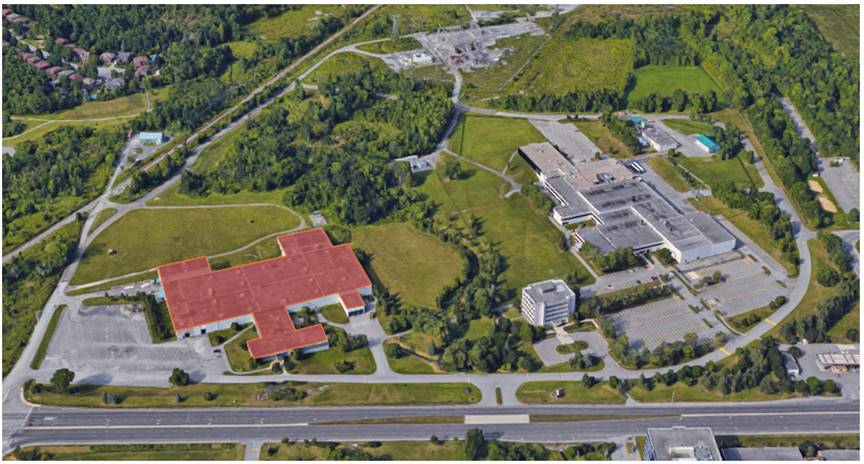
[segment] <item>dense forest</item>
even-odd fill
[[[92,52],[115,51],[125,50],[138,54],[160,53],[166,51],[172,43],[186,39],[198,45],[213,46],[240,38],[243,31],[242,26],[260,17],[274,16],[288,9],[303,7],[299,5],[130,5],[64,5],[30,4],[26,5],[12,5],[12,9],[34,21],[35,32],[52,37],[63,37]]]
[[[356,73],[340,75],[321,84],[319,90],[323,99],[311,98],[306,101],[301,88],[292,97],[292,103],[305,108],[295,114],[285,106],[278,105],[260,117],[249,121],[246,129],[229,154],[215,169],[204,173],[185,172],[180,189],[186,193],[202,194],[208,191],[231,192],[242,190],[269,190],[291,186],[284,199],[289,206],[307,209],[329,208],[341,222],[352,224],[373,222],[406,204],[404,190],[400,188],[399,166],[388,163],[391,157],[422,153],[433,148],[448,120],[451,103],[445,90],[438,86],[402,78],[392,73],[374,72],[367,68]],[[367,122],[366,128],[362,125],[349,132],[335,130],[340,124]],[[388,137],[377,130],[383,123],[399,129],[395,136]],[[396,99],[380,98],[379,93],[397,92]]]
[[[4,249],[22,243],[43,229],[69,214],[100,193],[108,179],[124,140],[122,131],[95,130],[87,127],[66,126],[46,134],[41,143],[27,142],[21,143],[13,156],[5,156],[2,169],[3,189],[3,217]]]
[[[21,114],[50,112],[69,107],[75,104],[75,101],[66,94],[55,91],[46,74],[29,65],[9,47],[4,46],[2,50],[3,62],[3,72],[2,86],[3,94],[2,109],[4,114]]]
[[[151,112],[143,112],[131,122],[132,131],[151,130],[191,130],[197,128],[226,106],[232,95],[231,89],[217,78],[205,78],[187,82],[171,88],[169,98],[156,103]]]

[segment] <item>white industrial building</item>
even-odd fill
[[[531,324],[537,326],[543,326],[566,322],[571,314],[575,311],[576,295],[562,280],[549,280],[527,285],[522,291],[521,312],[523,317]]]
[[[642,138],[647,141],[652,148],[661,153],[666,153],[670,150],[676,149],[681,145],[671,135],[659,128],[653,125],[645,125],[641,132]]]

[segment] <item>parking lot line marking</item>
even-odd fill
[[[773,321],[770,319],[766,318],[765,321],[769,323],[773,326],[774,326],[778,325]]]
[[[727,356],[731,356],[732,353],[725,349],[724,347],[721,347],[717,349]]]

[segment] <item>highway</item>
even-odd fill
[[[316,438],[320,440],[426,440],[433,434],[442,437],[463,437],[468,428],[481,427],[487,437],[509,440],[546,441],[610,440],[628,435],[644,433],[647,427],[692,426],[709,426],[717,434],[806,433],[818,430],[824,433],[857,433],[859,429],[859,402],[786,402],[735,405],[733,413],[729,405],[609,406],[574,405],[499,407],[379,407],[239,409],[224,408],[180,410],[174,409],[111,410],[40,407],[32,410],[22,428],[11,436],[14,446],[52,442],[58,443],[202,442],[225,441],[259,442],[268,440]],[[545,422],[469,425],[459,423],[419,424],[324,424],[320,422],[408,416],[458,416],[489,415],[557,415],[580,416],[584,418],[567,422]]]

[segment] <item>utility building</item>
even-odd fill
[[[314,308],[339,303],[350,317],[365,312],[364,296],[372,295],[371,282],[348,244],[333,246],[323,229],[316,229],[281,236],[277,238],[282,253],[280,257],[216,271],[212,270],[206,257],[201,257],[161,266],[157,269],[173,326],[178,338],[200,335],[229,327],[234,322],[242,323],[255,322],[259,337],[248,342],[249,352],[254,358],[268,358],[295,350],[313,351],[328,348],[328,339],[321,324],[296,329],[290,314],[306,307]]]
[[[696,143],[700,148],[709,153],[714,153],[718,151],[720,146],[714,139],[708,136],[700,134],[696,138]]]
[[[528,285],[522,292],[521,310],[523,317],[531,324],[537,326],[543,326],[566,322],[571,314],[575,311],[576,295],[562,280],[549,280]]]
[[[711,429],[707,427],[690,427],[677,426],[669,428],[648,428],[645,449],[646,460],[661,461],[719,461],[723,459]]]

